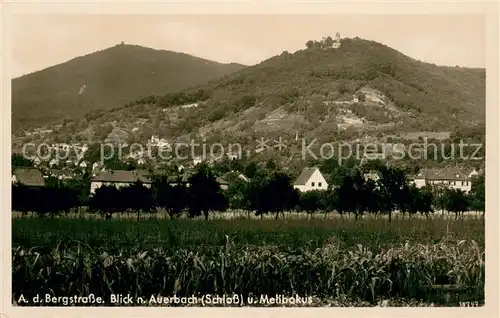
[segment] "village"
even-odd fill
[[[44,187],[48,178],[64,181],[84,178],[85,175],[89,176],[89,191],[91,195],[95,193],[97,189],[103,186],[112,186],[119,188],[132,185],[137,182],[141,182],[146,187],[150,187],[153,182],[152,178],[155,173],[145,167],[140,153],[136,163],[139,168],[126,170],[106,168],[104,164],[97,162],[91,163],[82,159],[68,159],[63,162],[53,159],[43,161],[38,157],[34,158],[32,167],[13,167],[12,184],[21,184],[28,187]],[[467,171],[462,168],[430,168],[420,169],[416,174],[407,176],[409,183],[415,185],[418,189],[430,185],[441,185],[467,193],[471,191],[473,178],[484,173],[483,169],[472,169]],[[293,183],[293,187],[301,192],[317,190],[326,190],[337,186],[329,183],[318,167],[304,167]],[[159,174],[170,174],[174,186],[180,181],[189,187],[188,178],[193,172],[204,160],[200,157],[194,157],[185,165],[176,166],[175,170],[165,171],[160,170]],[[222,190],[227,190],[231,183],[225,180],[235,180],[229,176],[236,175],[238,180],[250,182],[250,178],[240,171],[231,171],[215,177]],[[363,175],[366,180],[378,181],[380,177],[378,171],[365,171]],[[151,142],[155,145],[163,144],[167,142],[155,136],[151,136]],[[222,158],[230,161],[239,159],[233,154],[227,154],[227,158]],[[63,144],[55,144],[54,149],[66,148],[70,146]],[[88,146],[78,146],[82,155],[86,152]],[[209,161],[210,165],[215,161]]]

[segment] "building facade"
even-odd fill
[[[138,181],[139,181],[146,187],[150,189],[152,182],[148,175],[144,172],[139,170],[131,171],[118,170],[109,171],[103,172],[92,177],[91,182],[90,194],[94,194],[97,189],[103,186],[113,186],[119,188],[131,185]]]
[[[448,168],[446,169],[421,169],[414,178],[413,181],[416,187],[420,188],[429,185],[436,185],[440,184],[445,186],[449,188],[456,189],[466,192],[470,192],[472,185],[472,179],[479,174],[475,169],[469,172],[465,172],[457,168]]]
[[[294,188],[302,192],[310,191],[315,190],[328,190],[328,184],[319,169],[315,167],[311,168],[304,168],[299,176],[294,183]]]

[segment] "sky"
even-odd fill
[[[185,53],[223,63],[235,62],[247,65],[256,64],[286,50],[292,52],[304,48],[307,40],[319,40],[324,36],[334,36],[337,31],[343,37],[358,37],[382,43],[419,60],[440,65],[472,67],[486,67],[486,33],[484,16],[476,15],[269,15],[83,15],[20,15],[13,17],[11,28],[12,61],[11,68],[13,78],[65,62],[73,58],[110,47],[120,43],[139,45],[156,49],[162,49]]]

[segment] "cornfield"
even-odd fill
[[[460,221],[427,227],[414,222],[416,230],[412,231],[387,227],[373,227],[375,223],[349,222],[326,225],[301,223],[259,222],[247,223],[247,232],[241,224],[233,224],[229,221],[213,221],[207,222],[181,221],[166,225],[154,221],[138,222],[126,221],[105,222],[93,232],[85,232],[99,221],[83,220],[79,231],[71,226],[75,220],[13,220],[13,301],[17,302],[21,295],[26,299],[31,299],[37,295],[64,296],[89,296],[101,297],[106,301],[102,305],[109,306],[112,295],[128,295],[135,299],[144,299],[143,305],[156,305],[149,302],[152,296],[202,297],[206,295],[237,295],[243,300],[264,295],[312,297],[311,306],[437,305],[456,306],[461,302],[473,302],[484,303],[485,266],[484,241],[471,239],[473,235],[484,236],[479,221]],[[31,221],[43,225],[29,232],[26,227]],[[118,232],[120,228],[126,230],[125,224],[130,224],[131,233]],[[457,239],[468,231],[470,235],[467,240]],[[175,226],[186,232],[183,236],[174,230]],[[103,235],[93,240],[91,236],[98,232]]]

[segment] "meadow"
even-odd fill
[[[245,300],[254,295],[277,295],[313,297],[315,306],[397,306],[401,305],[424,306],[453,306],[484,303],[484,219],[480,217],[461,217],[457,219],[435,216],[428,218],[395,218],[389,223],[387,219],[367,218],[355,221],[351,218],[325,218],[321,216],[311,216],[307,219],[246,219],[242,218],[202,220],[150,218],[139,221],[125,218],[109,220],[58,217],[54,218],[14,217],[12,222],[13,292],[14,302],[22,293],[26,298],[38,294],[50,294],[54,296],[84,296],[91,293],[106,298],[118,293],[148,298],[152,295],[202,296],[207,294],[228,295],[235,293]]]

